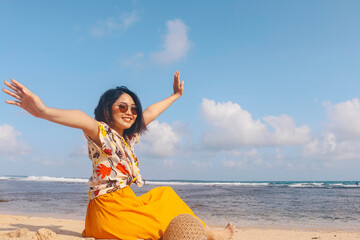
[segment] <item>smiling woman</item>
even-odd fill
[[[112,125],[114,129],[118,130],[118,133],[123,134],[128,135],[135,132],[141,133],[146,130],[146,126],[144,121],[142,108],[141,103],[139,99],[135,93],[126,88],[127,87],[122,86],[114,89],[110,89],[105,92],[100,98],[98,105],[95,110],[95,119],[98,121],[107,122]],[[118,125],[116,128],[115,124]]]
[[[146,130],[146,126],[155,119],[183,94],[184,82],[180,82],[180,74],[178,70],[174,75],[173,87],[174,93],[169,97],[150,106],[143,112],[140,101],[136,94],[125,87],[119,87],[106,91],[101,97],[95,111],[95,119],[78,110],[65,110],[46,107],[40,98],[20,83],[12,79],[10,83],[5,80],[5,85],[12,90],[3,89],[4,92],[16,99],[5,103],[19,106],[34,116],[69,127],[81,129],[84,133],[88,141],[89,157],[92,161],[93,171],[89,181],[89,200],[85,222],[85,229],[82,234],[86,237],[121,239],[160,239],[172,219],[181,214],[190,214],[196,217],[192,211],[180,197],[169,187],[162,187],[156,188],[138,197],[134,193],[129,186],[134,182],[140,188],[143,184],[141,177],[137,158],[134,151],[134,146],[139,140],[140,134]],[[231,239],[236,229],[229,223],[224,230],[215,231],[206,226],[207,239]]]

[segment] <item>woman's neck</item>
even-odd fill
[[[123,137],[123,134],[124,130],[123,129],[119,129],[115,127],[113,127],[113,128],[119,135]]]

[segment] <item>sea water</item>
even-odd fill
[[[138,196],[158,186],[171,186],[186,203],[192,208],[196,215],[203,219],[210,225],[224,225],[230,221],[236,226],[253,227],[279,227],[324,228],[347,229],[360,230],[360,187],[357,182],[351,181],[281,182],[268,181],[258,182],[214,181],[183,181],[179,180],[163,181],[150,180],[140,189],[133,184],[132,188]],[[2,176],[0,180],[0,214],[24,214],[52,217],[60,217],[74,219],[84,219],[88,200],[88,191],[87,179],[77,178],[65,178],[26,176]]]

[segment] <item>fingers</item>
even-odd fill
[[[184,81],[181,82],[180,79],[180,72],[178,71],[177,70],[174,74],[174,80],[173,85],[174,89],[174,93],[179,93],[181,97],[182,93],[183,95],[184,87]]]
[[[173,82],[174,86],[177,86],[175,87],[180,88],[181,84],[180,81],[180,72],[178,71],[176,71],[174,75],[174,84]]]
[[[20,94],[13,92],[7,89],[4,89],[3,87],[3,91],[9,95],[19,100],[22,98]]]
[[[180,90],[181,96],[183,94],[184,90],[184,81],[182,81],[180,85]]]
[[[174,74],[174,81],[179,82],[180,80],[180,72],[178,71],[177,70]]]
[[[19,89],[22,91],[29,91],[24,85],[13,79],[11,79],[12,83]]]
[[[15,80],[13,79],[11,79],[11,83],[7,81],[4,81],[4,84],[19,95],[21,96],[22,95],[28,93],[26,92],[30,92],[26,87]]]
[[[8,104],[15,105],[21,107],[21,102],[19,101],[10,101],[6,100],[5,102]]]
[[[17,86],[9,82],[5,81],[4,80],[4,84],[15,92],[19,94],[21,94],[21,90],[17,87],[15,87]]]
[[[26,87],[15,80],[11,78],[11,82],[5,81],[4,80],[4,84],[11,90],[3,88],[3,92],[20,101],[9,100],[5,101],[8,104],[15,105],[21,107],[22,103],[21,102],[22,97],[29,92]]]

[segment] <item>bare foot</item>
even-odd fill
[[[228,223],[224,230],[214,230],[208,227],[206,227],[207,239],[210,240],[227,240],[231,239],[235,232],[236,232],[236,228],[230,223]]]

